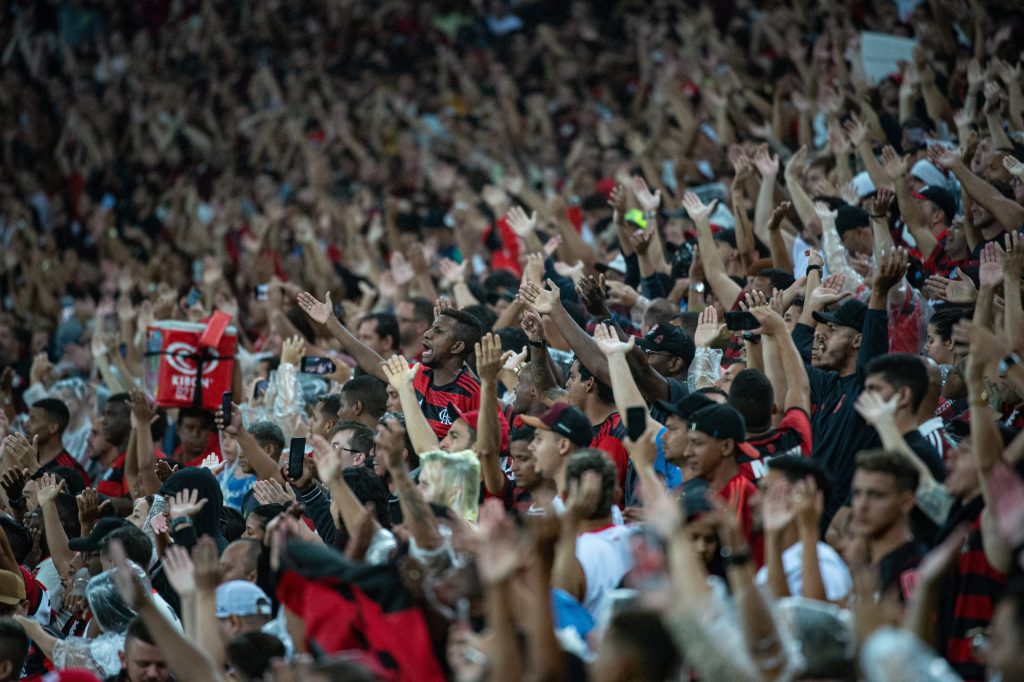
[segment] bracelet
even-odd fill
[[[816,264],[812,264],[807,266],[805,273],[805,276],[809,276],[812,270],[817,270],[819,273],[819,275],[823,274],[823,266]]]
[[[535,347],[542,348],[540,347],[545,347],[545,343],[542,341],[538,341],[528,340],[529,345]]]
[[[176,527],[180,525],[191,525],[192,521],[190,517],[177,517],[171,520],[171,527]]]
[[[523,363],[519,365],[512,369],[512,372],[518,377],[523,369],[525,368],[526,364],[527,363]]]
[[[761,339],[761,335],[748,332],[742,334],[743,340],[751,343],[756,344],[760,343]]]

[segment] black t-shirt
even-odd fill
[[[917,456],[928,468],[937,481],[944,481],[946,472],[940,455],[933,445],[916,429],[902,435],[904,439]]]
[[[879,575],[879,592],[883,594],[894,588],[898,590],[900,601],[904,603],[912,596],[916,581],[916,568],[928,551],[925,544],[915,541],[910,541],[894,550],[882,558],[878,563]]]

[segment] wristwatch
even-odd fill
[[[1012,367],[1021,363],[1021,357],[1015,352],[1012,353],[1004,357],[1000,362],[998,366],[999,374],[1000,377],[1005,377],[1008,372]]]
[[[720,555],[723,561],[723,565],[726,569],[731,566],[743,566],[750,562],[752,557],[750,547],[746,545],[737,548],[733,548],[724,544],[720,550]]]
[[[819,273],[819,275],[823,274],[823,266],[818,264],[811,264],[806,267],[805,276],[809,276],[812,270],[817,270]]]
[[[755,344],[760,343],[761,339],[761,335],[750,332],[745,332],[741,335],[744,340]]]

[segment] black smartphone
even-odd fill
[[[647,411],[645,407],[641,406],[627,407],[626,416],[626,422],[627,434],[630,439],[635,442],[642,436],[646,429],[646,417]]]
[[[265,393],[267,389],[268,385],[268,379],[261,379],[256,382],[254,386],[253,397],[254,400],[259,400]]]
[[[731,331],[749,331],[760,328],[761,324],[752,313],[745,311],[725,312],[725,319],[727,328]]]
[[[254,287],[254,296],[257,301],[268,301],[268,284],[259,284]]]
[[[329,358],[325,357],[309,356],[304,356],[300,362],[300,372],[318,375],[334,374],[336,368],[334,362]]]
[[[195,306],[200,301],[201,293],[197,288],[193,286],[189,291],[187,295],[186,302],[186,307],[191,308]]]
[[[303,470],[303,462],[305,455],[305,449],[306,439],[303,437],[292,437],[290,444],[290,448],[288,470],[288,475],[290,479],[298,479],[302,476]]]
[[[233,399],[232,392],[228,391],[223,393],[222,398],[222,403],[221,407],[223,415],[223,422],[225,426],[230,425],[232,418],[232,409]]]

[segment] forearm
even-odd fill
[[[1015,273],[1007,273],[1004,277],[1004,328],[1007,339],[1019,339],[1024,331],[1024,308],[1022,308],[1022,300],[1020,287],[1010,284],[1021,280]]]
[[[461,280],[454,283],[452,290],[456,305],[459,309],[480,303],[472,293],[464,280]]]
[[[398,391],[403,413],[406,419],[406,428],[411,442],[415,451],[418,455],[439,449],[439,442],[437,437],[426,418],[416,397],[415,391],[411,383],[406,383]]]
[[[551,319],[579,360],[598,380],[606,384],[610,383],[608,364],[603,353],[592,336],[579,326],[562,305],[556,304],[552,310]]]
[[[195,596],[195,623],[198,642],[218,667],[218,669],[222,668],[226,661],[225,644],[216,613],[216,595],[214,590],[199,588]]]
[[[575,553],[578,522],[565,515],[562,520],[563,524],[562,531],[556,546],[555,558],[552,573],[551,586],[566,592],[582,603],[585,593],[585,581],[581,567]]]
[[[362,504],[343,477],[339,477],[328,482],[328,487],[331,497],[331,501],[337,508],[341,518],[341,522],[346,531],[356,528],[365,510]],[[373,523],[375,530],[379,528],[379,524],[374,518]]]
[[[156,461],[155,450],[149,423],[136,430],[136,460],[138,469],[136,485],[138,493],[135,497],[139,497],[157,493],[162,485],[155,472]]]
[[[994,146],[998,149],[1012,149],[1014,144],[1005,130],[1003,121],[995,111],[990,111],[985,114],[990,136],[993,138]]]
[[[762,348],[762,344],[744,339],[744,357],[749,368],[763,372],[764,368],[764,361]]]
[[[221,682],[223,678],[215,661],[205,652],[188,641],[159,611],[151,599],[147,599],[138,609],[138,613],[163,654],[176,679],[182,682]]]
[[[801,547],[801,564],[802,576],[801,597],[823,601],[827,601],[827,595],[822,579],[817,548],[817,543],[819,538],[817,526],[811,526],[799,524],[799,528]]]
[[[768,577],[767,585],[774,598],[781,598],[791,596],[786,578],[781,555],[781,550],[777,533],[765,532],[765,563]]]
[[[500,494],[505,488],[506,480],[500,464],[500,438],[499,421],[497,415],[498,411],[497,384],[493,381],[485,379],[481,381],[480,396],[479,419],[475,449],[479,458],[485,487],[488,492],[494,495]]]
[[[399,469],[391,471],[403,516],[403,522],[418,547],[423,550],[437,549],[442,543],[442,539],[436,528],[437,522],[432,510],[423,497],[422,493],[411,477],[407,469],[402,465]]]
[[[901,215],[917,244],[918,249],[925,258],[931,254],[938,242],[926,225],[920,201],[912,197],[905,179],[900,180],[894,183],[897,200]]]
[[[817,215],[812,200],[802,186],[799,180],[792,174],[788,172],[784,175],[786,187],[789,192],[793,206],[805,228],[809,228],[817,219]]]
[[[785,401],[788,397],[788,382],[780,355],[779,342],[773,335],[762,336],[761,346],[763,346],[762,357],[762,370],[769,380],[773,390],[774,404],[781,414],[784,410]],[[803,369],[802,359],[800,368]],[[799,361],[799,354],[797,355]]]
[[[526,630],[526,643],[529,679],[545,681],[563,680],[564,670],[564,656],[555,633],[555,626],[551,604],[551,586],[553,556],[539,556],[528,571],[528,590],[529,598],[524,610],[523,624]]]
[[[1017,230],[1024,222],[1024,207],[1012,200],[1004,197],[989,183],[975,174],[962,161],[954,164],[952,170],[972,199],[991,212],[994,218],[1007,230]]]
[[[892,183],[885,172],[881,164],[878,160],[869,142],[865,140],[864,142],[857,146],[857,151],[871,180],[873,185],[877,188],[892,188]]]
[[[345,352],[355,359],[359,367],[366,373],[386,382],[387,378],[382,368],[383,358],[353,335],[336,317],[331,316],[325,326],[327,330],[334,338],[340,342]]]
[[[648,424],[653,421],[646,409],[647,402],[636,383],[630,370],[626,355],[622,353],[615,353],[608,357],[608,362],[610,378],[610,383],[613,393],[616,407],[620,415],[624,417],[627,413],[628,409],[632,407],[644,407]]]
[[[248,463],[259,480],[275,479],[283,484],[286,483],[281,475],[278,463],[263,450],[253,436],[246,429],[241,429],[237,438]]]
[[[924,486],[938,485],[929,469],[910,447],[892,419],[885,419],[877,422],[874,426],[882,443],[883,448],[889,451],[898,453],[908,460],[918,472],[920,481],[919,490]]]
[[[937,648],[938,642],[937,618],[935,616],[938,604],[940,584],[925,581],[920,581],[910,602],[907,606],[903,627],[913,633],[924,643],[930,647]]]
[[[787,334],[772,338],[772,342],[777,347],[779,358],[781,362],[785,390],[784,409],[799,407],[810,413],[810,382],[807,370],[799,351],[790,335]]]
[[[791,254],[791,249],[787,244],[783,233],[781,229],[770,229],[768,232],[769,240],[768,240],[771,253],[772,267],[776,268],[795,275],[794,269],[794,265]]]
[[[873,238],[873,255],[877,263],[881,254],[894,248],[894,243],[885,217],[872,215],[870,218],[870,222]],[[923,255],[927,259],[931,252],[926,252],[922,251]]]
[[[972,322],[976,325],[993,330],[994,304],[995,289],[990,286],[981,286],[978,290],[976,303]]]
[[[68,546],[68,538],[59,518],[55,504],[51,502],[41,505],[46,541],[55,568],[59,575],[65,575],[73,557],[73,553]]]
[[[749,654],[759,670],[767,679],[772,680],[785,668],[787,657],[768,604],[763,595],[753,583],[753,568],[748,565],[730,567],[726,574],[738,607],[740,624],[745,636]]]
[[[511,588],[509,581],[505,580],[500,582],[486,585],[484,591],[488,627],[492,634],[490,662],[491,680],[515,682],[521,679],[521,657],[512,619]]]
[[[517,326],[522,311],[522,307],[518,300],[514,300],[506,306],[499,316],[492,328],[492,332],[509,327]]]
[[[740,295],[741,287],[728,276],[724,263],[714,241],[708,221],[705,219],[697,223],[698,246],[705,276],[713,292],[726,310],[731,308]]]

